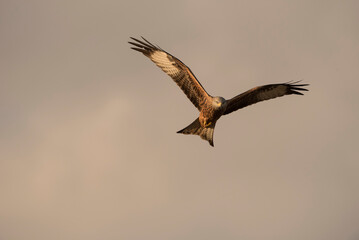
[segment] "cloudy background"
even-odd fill
[[[359,2],[353,1],[165,1],[19,1],[1,0],[0,5],[0,240],[79,239],[120,239],[129,240],[152,239],[248,239],[299,240],[306,239],[359,240],[359,94]],[[257,104],[222,118],[217,125],[215,133],[215,149],[196,136],[183,136],[175,133],[196,119],[198,112],[168,76],[142,55],[131,50],[127,42],[130,36],[138,37],[142,35],[178,57],[190,67],[210,94],[229,98],[254,86],[304,79],[311,90],[304,96],[289,96]]]

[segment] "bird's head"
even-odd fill
[[[218,97],[214,97],[212,103],[213,106],[217,109],[219,109],[225,107],[226,103],[227,104],[226,100],[222,97],[216,96]]]

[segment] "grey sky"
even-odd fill
[[[359,1],[124,1],[1,1],[0,6],[0,132],[0,239],[124,239],[128,240],[151,239],[276,239],[291,240],[314,239],[353,240],[359,238],[359,160],[357,147],[359,138],[359,52]],[[196,119],[198,112],[171,79],[141,54],[131,50],[127,42],[130,36],[137,37],[141,35],[176,56],[189,66],[209,93],[229,98],[258,85],[304,79],[310,90],[305,96],[287,96],[254,105],[219,119],[214,136],[215,149],[196,136],[183,136],[175,133]]]

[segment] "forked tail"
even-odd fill
[[[188,126],[185,128],[177,132],[177,133],[188,134],[199,135],[202,139],[207,140],[212,147],[214,146],[213,140],[213,136],[215,125],[215,123],[212,123],[209,127],[205,128],[203,128],[200,124],[198,117],[197,119]]]

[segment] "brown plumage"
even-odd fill
[[[297,84],[300,82],[291,82],[279,84],[273,84],[256,87],[236,96],[229,100],[226,100],[222,97],[213,97],[208,94],[192,72],[184,63],[159,47],[154,45],[142,37],[143,41],[130,37],[135,42],[128,42],[134,46],[131,48],[142,53],[153,61],[159,67],[173,79],[200,112],[199,117],[187,127],[177,132],[178,133],[199,135],[203,139],[208,141],[211,146],[214,146],[213,139],[213,134],[216,122],[221,116],[258,102],[271,99],[282,96],[291,94],[304,95],[299,91],[309,91],[303,87],[308,86],[308,84]]]

